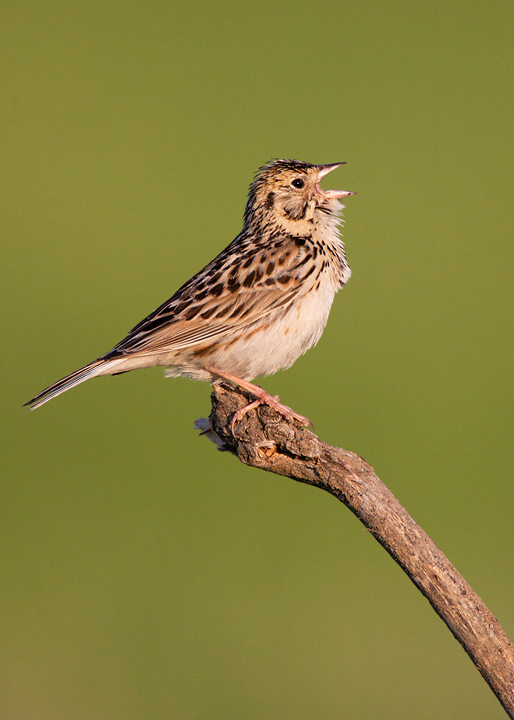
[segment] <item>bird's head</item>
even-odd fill
[[[337,217],[342,207],[338,199],[355,194],[344,190],[321,190],[320,183],[323,177],[344,163],[337,163],[326,165],[314,165],[303,161],[279,159],[271,162],[260,168],[250,188],[245,214],[245,224],[251,224],[256,221],[262,224],[278,225],[288,232],[295,234],[304,233],[309,224],[331,217]]]

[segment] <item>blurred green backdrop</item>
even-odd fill
[[[185,380],[164,380],[159,370],[88,382],[29,415],[19,406],[46,385],[107,350],[231,240],[240,229],[247,188],[257,167],[272,157],[293,157],[319,163],[347,160],[330,185],[358,192],[347,203],[344,238],[354,277],[336,299],[324,339],[289,371],[265,380],[264,386],[313,420],[322,439],[362,454],[514,635],[513,335],[514,7],[512,0],[281,2],[17,2],[5,0],[1,12],[3,181],[2,196],[3,382],[1,543],[1,703],[5,720],[259,718],[503,718],[501,708],[455,640],[409,581],[344,507],[320,491],[244,467],[197,435],[191,423],[209,412],[209,386]]]

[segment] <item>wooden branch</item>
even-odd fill
[[[226,383],[216,383],[212,395],[212,410],[209,420],[199,420],[196,424],[221,450],[233,452],[243,463],[325,489],[350,509],[408,575],[463,647],[510,717],[514,719],[514,647],[501,626],[482,601],[446,557],[380,480],[367,462],[355,454],[322,442],[309,430],[288,421],[266,405],[250,411],[237,423],[232,434],[231,421],[234,413],[254,398],[247,393]]]

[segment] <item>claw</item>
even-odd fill
[[[272,396],[260,387],[241,379],[234,375],[221,371],[214,367],[210,366],[205,368],[208,372],[227,380],[252,393],[257,399],[235,412],[231,422],[231,430],[234,435],[235,423],[241,420],[247,412],[263,404],[269,406],[277,412],[281,414],[289,420],[294,419],[302,425],[314,427],[311,422],[307,418],[296,413],[289,407],[282,404],[279,396]]]

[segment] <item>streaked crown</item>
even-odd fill
[[[245,212],[245,225],[257,223],[262,224],[277,223],[283,228],[294,233],[295,223],[313,222],[317,213],[335,215],[339,213],[341,206],[337,199],[354,193],[334,190],[323,191],[318,184],[325,175],[344,163],[337,163],[330,165],[317,165],[292,159],[278,159],[268,163],[259,169],[253,182],[250,187],[248,201]]]

